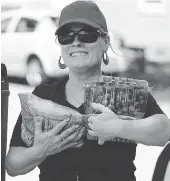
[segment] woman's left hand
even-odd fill
[[[94,109],[101,112],[101,114],[90,116],[88,119],[88,126],[92,129],[87,132],[92,136],[97,136],[98,138],[98,144],[102,145],[106,141],[118,136],[119,136],[119,134],[123,129],[124,124],[125,120],[124,120],[122,115],[121,118],[108,108],[100,104],[93,103],[92,105]],[[130,117],[129,118],[130,120]]]

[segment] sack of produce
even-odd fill
[[[87,124],[87,116],[81,114],[75,110],[65,106],[52,102],[53,101],[43,99],[36,96],[30,93],[18,93],[21,105],[22,124],[21,127],[21,136],[23,140],[27,145],[28,146],[33,146],[35,128],[34,121],[34,116],[40,116],[44,118],[44,120],[42,126],[42,130],[45,132],[50,130],[57,124],[63,120],[67,118],[71,118],[68,124],[65,128],[65,129],[69,127],[74,124],[80,125],[80,127],[86,126]]]

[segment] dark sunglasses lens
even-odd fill
[[[69,44],[73,42],[75,38],[75,36],[73,32],[65,32],[58,34],[58,40],[60,44],[65,45]]]
[[[86,43],[93,43],[93,42],[97,41],[98,37],[98,36],[97,32],[93,31],[81,31],[80,33],[79,31],[78,37],[81,42]]]
[[[84,43],[92,43],[96,41],[97,41],[97,40],[99,36],[99,35],[95,30],[91,31],[86,30],[82,30],[77,33],[71,32],[63,32],[58,34],[58,40],[60,44],[65,45],[73,43],[73,42],[75,38],[75,36],[78,36],[79,41],[83,42]]]
[[[73,35],[65,34],[61,34],[63,35],[58,35],[58,40],[60,44],[64,45],[71,44],[74,40],[75,36]]]

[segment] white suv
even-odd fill
[[[40,10],[35,10],[22,9],[18,10],[9,11],[2,13],[1,18],[1,40],[2,44],[1,51],[1,61],[7,65],[8,75],[13,76],[25,77],[29,85],[35,86],[45,81],[49,77],[59,77],[64,76],[68,74],[68,68],[61,70],[58,66],[58,60],[60,56],[60,50],[59,46],[55,42],[55,37],[54,35],[57,28],[57,24],[58,18],[55,13],[50,11]],[[121,57],[114,55],[111,51],[109,52],[110,62],[108,66],[102,65],[103,71],[107,73],[118,73],[126,69],[126,65],[125,60]]]

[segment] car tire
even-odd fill
[[[28,84],[28,85],[32,86],[36,86],[42,84],[40,83],[44,83],[47,79],[47,75],[46,75],[42,65],[40,61],[37,57],[33,57],[30,59],[29,60],[27,65],[26,80]]]

